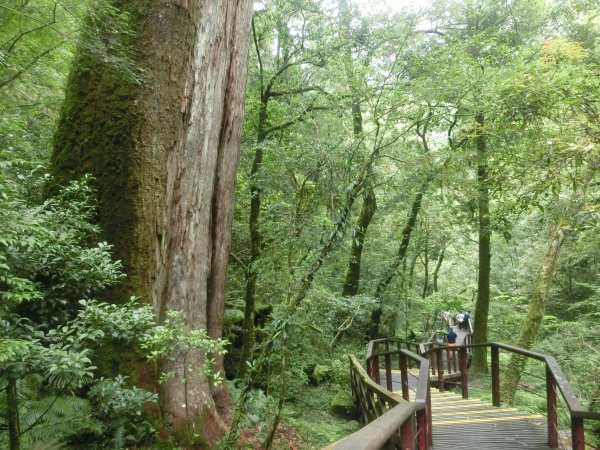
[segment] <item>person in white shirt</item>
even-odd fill
[[[459,331],[463,329],[464,315],[462,312],[459,312],[456,316],[456,321],[458,324]]]

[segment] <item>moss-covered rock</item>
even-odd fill
[[[347,419],[358,419],[358,411],[355,404],[354,399],[351,393],[344,391],[339,391],[333,398],[331,402],[330,409],[332,413],[339,417]]]

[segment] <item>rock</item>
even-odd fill
[[[340,391],[333,398],[331,402],[330,408],[333,414],[339,417],[346,419],[358,419],[358,412],[355,405],[353,396],[350,392]]]

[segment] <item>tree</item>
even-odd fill
[[[127,17],[132,32],[115,36],[108,27],[99,34],[107,49],[128,50],[134,69],[125,75],[96,54],[80,48],[69,79],[65,103],[56,137],[52,162],[57,183],[89,171],[95,176],[100,197],[99,221],[129,275],[129,281],[123,289],[136,293],[153,304],[158,318],[164,320],[169,309],[180,311],[186,331],[204,327],[211,338],[219,338],[222,332],[225,278],[229,243],[234,181],[238,160],[251,6],[251,1],[194,3],[174,1],[149,4],[114,0],[110,12]],[[165,362],[163,369],[174,376],[161,387],[162,412],[181,442],[194,445],[201,441],[213,443],[224,430],[229,398],[224,387],[213,387],[197,368],[203,365],[203,355],[199,351],[183,365],[182,355],[174,355]]]
[[[550,142],[552,153],[559,153],[537,168],[538,178],[549,181],[537,183],[537,189],[542,193],[546,190],[547,194],[537,204],[549,215],[548,246],[539,268],[538,275],[532,288],[526,317],[522,321],[515,345],[528,349],[534,345],[543,322],[560,251],[566,239],[580,228],[584,229],[596,222],[593,192],[600,156],[595,148],[597,115],[595,108],[590,106],[596,97],[595,80],[597,76],[594,65],[586,64],[586,51],[578,44],[565,39],[549,39],[542,44],[539,58],[534,68],[536,76],[530,76],[526,89],[530,92],[544,92],[536,100],[537,113],[543,116],[544,135],[534,148],[538,151],[545,152]],[[507,402],[512,403],[527,360],[513,354],[501,388]],[[552,177],[544,173],[545,169],[551,171]],[[530,174],[522,178],[527,181]],[[553,76],[543,76],[550,72]],[[525,76],[532,74],[524,71]]]
[[[264,203],[268,189],[263,168],[265,158],[273,159],[269,150],[284,136],[304,121],[314,118],[315,112],[329,108],[322,100],[325,91],[319,84],[318,74],[330,56],[326,38],[315,32],[323,18],[319,8],[301,4],[268,3],[265,10],[256,15],[252,22],[252,35],[255,63],[250,66],[248,96],[257,96],[255,108],[251,108],[246,120],[253,135],[251,145],[253,156],[248,178],[249,201],[250,205],[248,217],[249,245],[249,254],[243,263],[245,280],[243,337],[242,351],[236,376],[241,378],[245,375],[248,361],[252,360],[256,340],[254,327],[259,269],[268,234],[261,225]]]
[[[510,6],[488,1],[459,3],[450,1],[441,3],[452,12],[447,16],[437,14],[440,4],[431,13],[430,26],[423,32],[431,36],[428,40],[435,46],[429,57],[440,65],[434,76],[438,82],[439,91],[446,104],[455,108],[458,120],[455,138],[464,143],[463,152],[454,157],[462,157],[472,171],[462,183],[462,189],[471,197],[468,201],[473,212],[478,245],[477,284],[477,296],[474,318],[475,325],[474,343],[482,343],[488,340],[488,319],[491,297],[492,235],[501,225],[495,214],[494,208],[504,200],[499,194],[501,187],[500,178],[504,167],[497,163],[502,154],[510,154],[520,136],[514,129],[514,125],[504,113],[501,106],[502,93],[498,86],[513,74],[528,56],[527,45],[538,37],[546,18],[540,5],[535,2],[511,2]],[[474,349],[473,366],[476,371],[487,371],[487,349],[482,347]],[[427,65],[429,71],[435,67]]]
[[[351,25],[352,16],[347,0],[340,0],[340,22],[343,39],[347,40],[344,57],[344,66],[351,97],[351,113],[352,117],[354,145],[361,149],[364,148],[364,137],[362,106],[363,96],[362,87],[365,83],[359,74],[365,70],[361,66],[368,66],[369,61],[353,61],[353,50],[360,45],[355,34],[353,35]],[[362,254],[367,230],[377,209],[377,203],[374,188],[374,174],[370,173],[365,187],[361,209],[352,232],[350,253],[346,275],[342,289],[342,297],[355,296],[359,293]],[[368,55],[372,52],[368,50],[364,53]]]

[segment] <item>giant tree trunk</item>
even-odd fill
[[[550,286],[556,265],[560,249],[566,236],[566,231],[564,227],[558,227],[553,225],[550,230],[549,245],[540,268],[537,280],[533,289],[528,308],[528,312],[521,325],[519,335],[515,345],[521,348],[530,349],[539,331],[543,319]],[[503,400],[510,405],[514,398],[521,375],[528,359],[516,354],[512,354],[502,385]]]
[[[478,227],[479,239],[478,262],[478,287],[474,321],[475,325],[473,336],[475,344],[487,342],[487,335],[490,295],[491,247],[491,226],[489,209],[490,201],[489,196],[488,167],[486,141],[486,136],[484,132],[485,119],[483,113],[478,113],[476,117],[477,133],[475,140],[478,161],[477,166],[478,200]],[[472,362],[474,371],[487,372],[487,347],[479,347],[474,349]]]
[[[138,79],[123,76],[120,67],[85,51],[80,52],[70,77],[52,159],[54,175],[59,183],[90,171],[96,178],[100,202],[98,216],[108,241],[115,245],[115,253],[124,263],[129,278],[121,294],[136,294],[153,303],[161,320],[167,309],[181,310],[186,330],[205,328],[212,337],[221,337],[224,304],[225,272],[229,245],[234,179],[237,167],[247,58],[247,48],[252,2],[247,0],[225,2],[188,0],[138,1],[112,0],[112,6],[129,14],[133,33],[129,36],[115,36],[104,30],[107,48],[116,48],[115,41],[130,48],[134,63],[143,71]],[[165,367],[176,374],[164,387],[161,397],[162,411],[181,441],[191,447],[190,432],[197,433],[211,445],[226,426],[223,417],[229,402],[226,390],[213,388],[199,370],[183,374],[181,355],[171,355],[176,359]],[[188,361],[192,370],[201,366],[204,355],[196,354]]]

